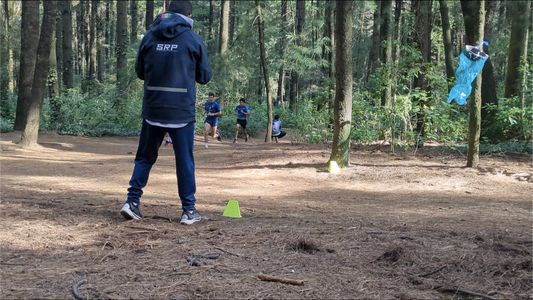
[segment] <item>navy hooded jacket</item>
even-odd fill
[[[206,84],[211,80],[212,75],[205,44],[199,35],[192,31],[192,26],[178,14],[167,12],[158,16],[150,29],[146,34],[141,42],[135,67],[138,77],[144,81],[144,95],[142,112],[141,116],[145,119],[155,122],[164,123],[187,123],[195,121],[196,90],[195,83]]]

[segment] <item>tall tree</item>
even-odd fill
[[[71,9],[71,1],[59,1],[58,4],[61,9],[62,15],[62,26],[63,32],[62,36],[63,58],[63,82],[66,88],[70,89],[74,88],[74,64],[73,47],[72,43],[73,39],[73,29]]]
[[[325,61],[326,59],[328,63],[327,70],[327,75],[331,82],[334,78],[334,65],[335,61],[334,50],[335,52],[334,46],[335,42],[334,38],[335,14],[335,2],[332,0],[326,0],[325,7],[325,13],[324,36],[327,41],[323,46],[330,49],[327,51],[322,51],[325,53],[323,54]],[[333,93],[328,93],[329,102],[333,100]],[[329,90],[334,88],[333,83],[329,88]],[[331,108],[331,103],[329,103],[329,107]]]
[[[479,149],[481,125],[481,100],[482,76],[480,73],[476,79],[473,93],[469,98],[470,111],[469,132],[469,141],[467,161],[467,167],[477,167],[479,163]],[[485,16],[485,0],[478,0],[474,1],[468,0],[461,0],[461,5],[463,13],[466,35],[466,44],[471,45],[479,45],[483,40]]]
[[[9,56],[8,23],[9,22],[8,17],[7,6],[1,4],[0,11],[0,117],[8,118],[9,114]]]
[[[228,47],[229,31],[229,23],[230,5],[230,1],[228,0],[221,0],[221,17],[220,21],[219,44],[219,53],[223,56],[226,52]]]
[[[99,0],[92,0],[91,3],[90,31],[89,38],[89,51],[88,51],[90,55],[89,60],[89,66],[88,79],[91,87],[95,78],[96,69],[97,51],[96,46],[97,40],[97,36],[96,31],[98,19],[98,12]]]
[[[287,14],[287,6],[288,0],[281,0],[281,23],[280,27],[281,33],[281,37],[279,41],[279,51],[281,58],[281,63],[279,71],[278,87],[276,105],[282,104],[284,107],[284,102],[283,95],[284,97],[285,75],[285,65],[284,61],[285,57],[287,42],[286,42]]]
[[[444,52],[446,71],[448,86],[448,91],[450,90],[453,84],[453,79],[455,76],[454,66],[453,47],[452,41],[451,28],[449,18],[448,0],[439,0],[441,17],[442,21],[443,40],[444,46]]]
[[[400,54],[401,46],[400,48],[401,43],[400,38],[401,40],[401,35],[403,22],[402,13],[403,4],[403,0],[395,0],[396,6],[395,4],[394,25],[395,30],[394,33],[394,40],[396,43],[395,52],[394,50],[392,54],[393,56],[393,60],[397,63],[399,62]]]
[[[214,23],[215,15],[214,10],[215,4],[215,0],[210,0],[209,3],[210,3],[209,10],[209,39],[214,39],[215,37],[215,30]]]
[[[97,12],[96,32],[97,38],[97,79],[101,84],[104,80],[105,66],[104,60],[105,58],[104,39],[105,31],[104,25],[104,21],[102,17],[103,16],[102,12],[103,8],[100,1],[97,6],[98,7]]]
[[[124,92],[126,87],[126,68],[127,64],[126,55],[128,45],[127,22],[127,1],[117,1],[117,14],[116,35],[117,47],[116,45],[117,65],[117,87],[120,92]],[[117,100],[120,102],[118,106],[121,107],[122,103],[121,100]]]
[[[236,0],[232,0],[232,2],[230,10],[229,32],[229,38],[228,36],[229,43],[232,43],[234,38],[234,34],[236,23],[237,16],[236,5],[237,4]]]
[[[348,1],[338,0],[336,4],[335,46],[336,50],[336,91],[334,107],[334,133],[331,157],[329,161],[334,161],[341,167],[349,166],[350,161],[350,136],[352,116],[352,92],[353,94],[352,79],[352,48],[353,6],[353,1]]]
[[[428,81],[425,75],[427,71],[426,63],[431,62],[431,33],[432,29],[431,18],[431,13],[432,1],[420,0],[414,0],[413,4],[413,8],[415,11],[415,40],[422,57],[419,75],[414,78],[414,87],[429,94],[429,86]],[[417,100],[420,108],[417,114],[417,122],[416,131],[420,137],[425,137],[425,111],[429,103],[428,97],[420,97],[416,99]],[[417,139],[417,146],[423,146],[423,140]]]
[[[138,24],[139,20],[138,13],[138,5],[137,1],[132,0],[130,3],[131,24],[130,39],[130,44],[132,45],[137,41],[138,31]]]
[[[48,96],[52,113],[51,114],[51,122],[55,124],[57,121],[60,111],[60,105],[58,101],[59,93],[60,90],[58,78],[57,65],[58,65],[56,51],[57,48],[56,45],[58,41],[55,35],[57,31],[52,32],[52,40],[49,63],[47,78],[46,86],[48,87]],[[56,17],[56,23],[58,21]]]
[[[495,118],[495,112],[491,111],[487,108],[487,104],[498,105],[498,101],[496,89],[497,85],[494,78],[494,71],[490,54],[490,47],[485,47],[484,52],[490,55],[485,63],[482,74],[482,80],[483,84],[481,88],[482,100],[481,116],[482,122],[481,135],[488,138],[492,141],[496,141],[500,137],[499,133],[491,129],[494,125],[496,121]],[[486,0],[485,9],[484,40],[491,44],[492,42],[491,38],[494,19],[497,4],[498,0]]]
[[[145,20],[146,24],[145,28],[147,31],[151,28],[154,18],[154,0],[146,0],[146,11]]]
[[[306,12],[306,5],[305,0],[296,0],[296,46],[300,47],[304,45],[304,38],[303,33],[305,24]],[[296,111],[299,92],[299,75],[297,70],[293,70],[291,73],[290,92],[290,96],[289,109],[292,111]]]
[[[387,74],[385,80],[385,87],[382,93],[381,106],[391,106],[392,102],[391,93],[391,68],[390,63],[392,63],[392,50],[393,44],[392,40],[393,34],[392,6],[393,0],[383,0],[381,6],[381,16],[382,24],[380,33],[381,35],[381,41],[382,47],[381,58],[384,65],[387,69]]]
[[[43,102],[45,94],[47,74],[50,61],[50,54],[51,50],[55,19],[55,11],[56,1],[48,0],[43,1],[44,11],[39,41],[37,51],[37,58],[31,92],[31,100],[26,108],[27,112],[27,117],[24,121],[24,129],[21,136],[20,146],[24,147],[32,147],[37,146],[40,116]]]
[[[56,27],[55,38],[54,45],[55,43],[56,64],[57,80],[58,92],[60,93],[63,86],[63,45],[63,28],[62,13],[63,5],[59,3],[56,3]]]
[[[381,39],[380,41],[381,33],[381,0],[375,0],[376,6],[374,13],[373,21],[372,42],[372,47],[370,51],[369,58],[369,75],[374,73],[374,72],[377,67],[379,56],[381,52]],[[369,76],[366,77],[369,78]]]
[[[258,30],[260,49],[260,56],[262,69],[264,77],[267,97],[267,117],[268,121],[267,126],[267,130],[265,138],[265,142],[270,142],[272,138],[272,128],[273,124],[272,111],[272,100],[271,93],[269,76],[267,64],[265,47],[264,28],[264,22],[262,14],[262,10],[261,6],[263,5],[262,1],[257,0],[255,1],[256,5],[258,22]]]
[[[530,1],[524,0],[516,0],[508,3],[510,4],[512,13],[511,34],[509,45],[509,49],[507,75],[505,85],[505,98],[509,98],[518,94],[517,85],[521,83],[523,76],[519,69],[521,62],[527,51],[529,16],[529,9]]]
[[[38,43],[23,43],[23,41],[35,41],[39,40],[39,1],[22,1],[21,41],[21,49],[19,73],[19,79],[18,94],[16,116],[14,126],[14,130],[20,131],[24,130],[25,123],[28,117],[27,113],[28,113],[27,107],[29,107],[32,100],[31,95],[31,91],[37,57],[37,49]]]

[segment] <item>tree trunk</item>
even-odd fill
[[[223,56],[226,52],[228,47],[229,31],[229,19],[230,5],[230,1],[228,0],[221,0],[221,12],[220,29],[219,52]]]
[[[414,0],[413,6],[415,10],[415,40],[421,53],[422,59],[421,63],[422,63],[421,69],[417,77],[414,78],[414,88],[420,88],[421,91],[425,91],[429,97],[429,86],[425,74],[427,71],[425,64],[426,63],[430,62],[431,54],[431,16],[431,1],[421,0]],[[425,137],[425,111],[430,101],[420,98],[415,100],[418,101],[420,109],[417,115],[417,124],[416,131],[421,138]],[[417,146],[423,146],[423,140],[417,139]]]
[[[56,44],[58,43],[55,35],[56,31],[52,33],[52,40],[47,80],[48,94],[51,110],[51,123],[53,124],[57,123],[57,121],[60,111],[60,106],[58,101],[59,93],[59,89],[57,69],[57,65]],[[56,21],[57,24],[57,18]]]
[[[116,45],[117,65],[117,86],[119,93],[123,93],[126,88],[126,77],[127,73],[126,66],[127,66],[126,55],[128,45],[127,22],[127,1],[117,1],[117,14],[116,35],[117,47]],[[118,105],[120,108],[122,105],[122,99],[120,99]]]
[[[381,39],[380,41],[381,32],[380,34],[381,28],[381,0],[376,0],[375,2],[377,6],[374,14],[372,40],[372,45],[369,57],[369,68],[368,70],[370,75],[374,73],[377,66],[378,59],[381,52]],[[369,77],[367,75],[367,80]]]
[[[89,61],[89,70],[88,77],[90,88],[92,88],[95,77],[96,69],[97,51],[96,47],[97,37],[96,31],[98,19],[98,12],[99,0],[92,0],[91,3],[91,13],[90,24],[89,47],[89,52],[90,56]]]
[[[281,36],[279,44],[280,46],[281,65],[279,71],[277,98],[276,105],[279,105],[280,103],[284,103],[283,99],[284,93],[285,81],[284,58],[285,60],[286,47],[287,45],[285,35],[286,37],[287,19],[287,4],[288,0],[281,0],[281,20],[282,18],[281,27]]]
[[[330,40],[326,42],[325,47],[329,48],[329,51],[324,51],[324,59],[328,61],[327,71],[327,75],[331,83],[334,78],[334,70],[335,58],[334,54],[335,48],[334,49],[335,42],[334,38],[335,14],[334,15],[335,9],[334,4],[336,3],[332,0],[326,0],[325,9],[325,16],[324,37]],[[329,92],[330,90],[334,89],[334,85],[328,86],[328,107],[332,108],[332,102],[334,101],[333,94]]]
[[[90,7],[91,1],[88,0],[80,1],[80,2],[84,16],[82,20],[82,33],[84,41],[84,50],[83,52],[84,56],[82,60],[85,67],[85,72],[82,73],[81,86],[81,90],[85,93],[88,91],[89,79],[91,75],[91,64],[90,66],[91,51],[92,47],[91,46],[92,43],[90,33],[91,35],[91,12]]]
[[[106,43],[105,52],[105,69],[108,70],[110,69],[111,52],[112,36],[111,15],[111,7],[110,0],[106,1],[105,10],[105,45]],[[152,17],[153,19],[153,15],[152,13]],[[148,7],[147,10],[148,12]]]
[[[102,10],[104,9],[100,3],[98,4],[96,29],[97,41],[97,79],[100,83],[104,83],[105,65],[104,60],[105,56],[104,41],[104,30],[105,32]]]
[[[1,2],[3,15],[0,16],[0,20],[1,24],[0,29],[1,38],[0,69],[0,114],[3,118],[8,117],[9,113],[8,109],[9,105],[10,83],[11,79],[10,68],[10,53],[9,28],[9,18],[10,12],[8,7],[10,2],[5,0]]]
[[[339,167],[349,166],[350,162],[350,138],[352,115],[352,94],[353,90],[352,83],[352,45],[353,5],[353,1],[337,1],[336,6],[336,16],[335,35],[336,47],[336,93],[334,107],[334,133],[331,157],[330,162],[335,160]]]
[[[19,73],[19,79],[18,94],[16,116],[14,126],[14,130],[21,131],[23,130],[28,117],[28,108],[32,100],[31,96],[31,92],[37,57],[37,49],[38,43],[36,42],[24,44],[24,41],[39,41],[39,1],[22,1],[21,42],[20,40],[21,49]]]
[[[84,26],[85,20],[84,5],[83,1],[87,0],[80,0],[77,6],[76,17],[77,32],[76,36],[78,40],[77,47],[77,75],[81,75],[85,74],[84,59],[83,60],[85,49],[85,39],[86,35],[85,34]]]
[[[56,27],[55,40],[54,45],[55,43],[56,63],[57,81],[58,91],[60,95],[63,86],[63,45],[63,29],[62,12],[62,8],[63,4],[56,3]]]
[[[442,21],[442,26],[444,47],[444,51],[446,70],[447,79],[448,85],[448,93],[453,85],[455,75],[454,66],[453,47],[451,35],[451,28],[449,18],[448,4],[448,0],[439,0],[441,17]]]
[[[146,0],[146,9],[145,22],[146,22],[145,26],[145,30],[148,31],[151,27],[154,20],[154,0]]]
[[[63,23],[63,33],[62,40],[61,44],[63,48],[63,83],[68,90],[74,88],[74,60],[72,48],[72,15],[70,5],[70,1],[59,1],[58,4],[60,7],[62,16],[61,20]]]
[[[54,10],[55,12],[56,1],[43,1],[44,12],[41,31],[37,51],[37,58],[31,92],[31,100],[26,108],[27,112],[27,117],[24,123],[24,129],[21,136],[20,146],[24,147],[32,147],[37,145],[39,127],[40,115],[45,94],[47,73],[50,61],[50,55],[55,21]]]
[[[519,69],[522,58],[527,52],[529,16],[529,1],[521,0],[509,2],[508,6],[511,6],[512,16],[511,33],[509,45],[509,50],[507,70],[507,75],[505,85],[505,92],[504,97],[509,98],[517,95],[518,91],[517,87],[522,81],[523,76]]]
[[[496,89],[496,83],[494,77],[494,72],[490,55],[490,46],[482,48],[485,53],[489,54],[489,58],[485,63],[482,74],[482,80],[483,84],[481,88],[482,99],[481,112],[482,125],[481,130],[481,135],[492,141],[495,141],[501,137],[499,133],[491,130],[495,123],[495,112],[487,110],[486,104],[498,105],[498,101]],[[486,7],[486,12],[484,28],[484,40],[489,42],[489,46],[492,42],[491,37],[495,12],[498,0],[487,0],[485,5]]]
[[[403,4],[403,0],[396,0],[395,13],[394,21],[395,27],[394,25],[395,30],[394,35],[394,40],[396,43],[395,51],[393,53],[393,58],[392,58],[396,63],[397,64],[398,63],[400,58],[401,42],[401,37],[400,37],[402,25],[402,19],[401,15]]]
[[[467,167],[471,167],[476,168],[479,163],[479,151],[481,124],[481,100],[482,76],[480,73],[476,79],[473,93],[469,98],[470,111],[469,134],[469,141],[467,163]],[[483,0],[472,1],[466,0],[461,0],[461,5],[463,13],[466,35],[466,44],[471,45],[479,45],[483,40],[485,16],[485,1]]]
[[[133,0],[130,1],[131,22],[130,43],[131,45],[135,44],[137,40],[138,22],[139,19],[138,14],[138,5],[137,1]]]
[[[236,0],[232,0],[232,2],[230,12],[229,31],[229,38],[228,36],[229,43],[232,43],[234,38],[234,34],[236,21]]]
[[[260,49],[261,64],[264,77],[267,97],[267,119],[268,121],[266,134],[265,138],[265,142],[271,142],[272,130],[273,123],[272,112],[272,102],[269,76],[267,64],[265,47],[264,30],[264,24],[261,9],[262,1],[256,0],[256,5],[258,20],[258,30]]]
[[[305,24],[306,11],[305,10],[305,0],[296,0],[296,23],[297,21],[296,28],[296,45],[300,47],[304,45],[303,32]],[[291,75],[291,87],[289,109],[292,111],[296,111],[298,108],[299,84],[299,76],[298,71],[294,70]]]
[[[392,45],[393,47],[392,38],[393,34],[392,11],[392,0],[383,0],[381,5],[382,25],[380,33],[382,41],[386,41],[385,48],[382,48],[381,57],[385,67],[387,68],[387,75],[386,79],[385,88],[382,93],[381,106],[392,106],[391,91],[391,68],[390,63],[392,63]]]
[[[209,3],[210,3],[209,10],[209,39],[214,39],[215,37],[215,30],[214,23],[215,15],[214,8],[215,4],[215,0],[210,0]]]

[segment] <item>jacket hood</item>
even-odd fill
[[[185,16],[181,15],[181,14],[165,12],[157,17],[152,26],[150,30],[155,36],[161,39],[165,40],[169,40],[173,39],[177,37],[183,33],[191,30],[193,21]]]

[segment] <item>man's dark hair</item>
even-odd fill
[[[188,16],[192,14],[192,6],[189,0],[172,0],[168,8],[168,11],[181,14],[187,16]]]
[[[281,119],[280,118],[279,115],[275,115],[274,119],[277,120]]]
[[[246,103],[245,99],[243,98],[242,98],[239,100],[243,102]]]
[[[208,96],[213,96],[214,97],[215,96],[213,92],[210,92]]]

